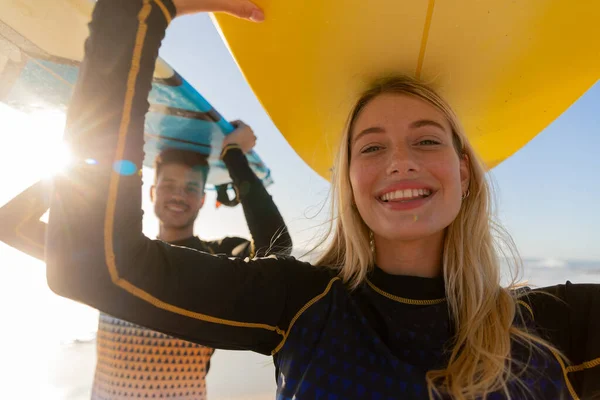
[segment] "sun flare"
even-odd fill
[[[62,140],[65,124],[65,114],[57,111],[38,111],[26,113],[0,104],[0,114],[2,118],[3,131],[11,138],[3,138],[11,147],[9,156],[15,168],[12,172],[16,174],[39,179],[48,177],[61,172],[71,163],[71,155],[67,145]]]

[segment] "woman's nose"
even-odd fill
[[[398,174],[408,174],[419,171],[419,166],[417,161],[415,160],[414,155],[410,148],[406,145],[398,145],[393,147],[390,153],[390,157],[387,170],[387,175]]]

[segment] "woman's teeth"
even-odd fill
[[[386,193],[380,197],[381,200],[386,202],[389,201],[399,201],[414,200],[414,199],[427,197],[431,194],[431,190],[427,189],[404,189]]]

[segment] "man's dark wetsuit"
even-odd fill
[[[91,158],[101,161],[96,167],[80,163],[67,176],[57,178],[51,206],[47,261],[48,284],[56,293],[83,302],[118,317],[188,340],[216,348],[249,350],[273,356],[277,372],[278,399],[427,399],[425,372],[446,365],[454,329],[446,302],[444,279],[388,275],[376,267],[356,290],[350,290],[332,269],[315,267],[288,257],[270,257],[251,260],[230,259],[171,245],[142,236],[140,176],[121,176],[110,169],[114,161],[129,160],[141,167],[143,159],[143,124],[152,66],[175,7],[170,1],[143,1],[99,0],[93,15],[82,77],[75,90],[75,100],[69,111],[68,136],[81,160]],[[528,362],[529,368],[521,377],[533,399],[559,399],[568,396],[587,398],[600,389],[600,286],[567,284],[546,289],[560,299],[532,292],[519,303],[523,316],[513,323],[530,326],[552,342],[570,359],[566,362],[543,349],[536,353],[515,343],[512,349],[513,366]],[[114,102],[125,104],[122,111],[95,122],[80,109],[93,98],[99,110]],[[114,54],[100,44],[113,40],[129,41],[125,38],[136,37],[136,42]],[[528,398],[516,384],[509,385],[513,400]],[[126,68],[131,71],[127,78],[112,71]],[[114,25],[124,27],[117,38],[112,30]],[[505,395],[493,392],[487,399],[502,399]],[[84,181],[84,190],[75,190]],[[104,80],[112,85],[97,85]]]
[[[181,340],[105,314],[101,312],[97,336],[97,364],[92,395],[92,400],[107,399],[126,399],[138,396],[152,398],[201,399],[206,397],[205,377],[208,372],[213,349]],[[186,247],[213,254],[223,254],[233,257],[245,258],[259,255],[276,253],[288,255],[291,250],[291,240],[285,224],[271,197],[251,169],[246,158],[238,147],[230,146],[223,151],[222,155],[240,199],[253,241],[237,237],[228,237],[213,241],[204,241],[195,236],[171,244]],[[46,224],[39,220],[49,207],[49,188],[43,180],[27,189],[0,209],[0,240],[43,261],[46,230]],[[127,46],[126,35],[118,45]],[[127,69],[114,72],[127,74]]]

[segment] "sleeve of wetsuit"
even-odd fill
[[[168,0],[98,0],[90,24],[90,36],[86,41],[84,59],[68,112],[65,138],[74,153],[75,165],[55,179],[51,202],[46,247],[47,282],[55,293],[83,303],[121,319],[189,341],[215,348],[250,350],[269,355],[282,343],[294,317],[309,301],[327,290],[333,282],[319,270],[290,258],[280,259],[273,257],[248,261],[213,255],[147,238],[142,232],[142,178],[144,118],[148,108],[147,100],[158,50],[174,8]]]
[[[227,167],[243,208],[245,217],[252,237],[253,246],[246,246],[247,250],[242,256],[264,256],[270,254],[290,255],[292,248],[292,240],[282,216],[272,198],[260,180],[251,169],[247,159],[239,147],[235,145],[229,145],[222,150],[221,157]]]
[[[7,203],[0,210],[0,240],[22,252],[34,257],[40,260],[44,261],[45,246],[46,224],[39,220],[49,207],[50,183],[42,180],[29,187]]]
[[[575,284],[567,283],[532,291],[527,300],[531,305],[536,323],[550,342],[556,346],[568,359],[564,364],[570,390],[583,399],[593,398],[600,395],[600,284]]]

